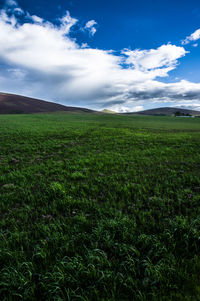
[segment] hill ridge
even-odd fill
[[[83,112],[92,113],[96,111],[94,111],[86,108],[67,106],[53,102],[43,100],[35,98],[19,95],[8,93],[0,92],[0,114],[22,114],[41,113],[45,113],[61,111],[66,112]]]
[[[158,115],[156,116],[166,115],[168,116],[173,115],[177,112],[180,112],[182,114],[188,114],[193,115],[200,116],[200,111],[188,109],[181,108],[175,107],[159,107],[161,108],[157,108],[145,110],[137,112],[133,112],[127,113],[125,114],[144,115]]]

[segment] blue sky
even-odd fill
[[[0,50],[0,91],[5,92],[16,93],[62,103],[67,105],[82,106],[95,109],[109,108],[118,111],[134,111],[156,107],[169,106],[184,107],[200,109],[200,30],[200,1],[166,1],[96,0],[54,0],[45,1],[41,0],[29,1],[0,0],[0,37],[1,41]]]

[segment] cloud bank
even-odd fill
[[[197,109],[200,99],[200,84],[183,80],[175,83],[162,83],[162,78],[167,77],[170,71],[176,68],[180,61],[187,53],[183,46],[178,46],[170,44],[162,45],[156,49],[140,50],[123,49],[120,55],[111,50],[95,49],[83,44],[79,45],[75,39],[70,36],[73,26],[78,24],[78,20],[74,18],[67,12],[54,24],[37,16],[32,16],[18,7],[15,1],[9,0],[0,12],[0,91],[26,95],[57,102],[67,105],[83,106],[95,109],[109,108],[120,112],[135,111],[143,109],[150,103],[156,106],[168,103],[172,105],[188,106],[195,105]],[[96,21],[92,20],[87,22],[85,27],[93,36]]]

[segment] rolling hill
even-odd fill
[[[66,106],[59,104],[32,98],[13,94],[1,93],[0,94],[0,114],[21,114],[25,113],[26,114],[35,113],[64,111],[69,112],[84,112],[91,113],[95,112],[95,111],[84,108],[82,108]]]
[[[85,108],[66,106],[56,103],[28,97],[19,95],[4,93],[0,93],[0,114],[23,114],[40,113],[57,112],[61,111],[66,112],[72,112],[76,113],[77,112],[96,113],[97,111],[92,110]],[[181,112],[179,113],[185,115],[187,114],[195,116],[200,116],[200,111],[190,110],[181,108],[167,107],[158,108],[152,109],[136,112],[122,113],[125,114],[142,115],[165,116],[169,116],[173,115],[177,112]],[[116,112],[109,110],[105,109],[99,113],[117,114]]]
[[[200,111],[184,109],[183,108],[165,107],[161,107],[163,108],[158,108],[152,109],[136,112],[131,113],[127,113],[125,114],[144,115],[148,115],[161,116],[163,115],[168,116],[173,115],[177,112],[180,112],[180,114],[189,114],[193,116],[200,116]]]
[[[100,112],[110,114],[116,114],[118,113],[112,110],[106,109],[104,109]]]

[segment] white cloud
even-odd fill
[[[0,10],[0,22],[3,24],[11,25],[13,27],[16,25],[17,21],[15,16],[13,15],[10,16],[10,18],[7,14],[6,10],[5,9],[1,9],[3,10]]]
[[[7,12],[14,15],[19,16],[21,16],[25,14],[24,10],[21,8],[19,6],[17,2],[18,1],[10,0],[6,0],[5,2],[4,9],[0,10],[3,11],[5,11],[5,13]]]
[[[136,112],[138,112],[144,110],[144,107],[142,105],[129,107],[125,106],[115,105],[111,107],[110,108],[110,109],[116,112],[121,113]]]
[[[141,111],[145,108],[144,107],[140,105],[141,106],[136,106],[131,109],[132,112],[136,112]]]
[[[188,44],[192,41],[196,41],[200,39],[200,29],[197,29],[196,31],[189,36],[187,36],[184,40],[183,39],[181,43],[184,44],[182,45]]]
[[[72,27],[79,21],[75,18],[72,18],[70,15],[69,11],[66,11],[66,14],[61,18],[60,19],[61,24],[60,31],[66,34],[69,34],[71,27]]]
[[[98,23],[94,20],[91,20],[87,22],[85,26],[85,28],[90,28],[97,24]]]
[[[89,48],[89,45],[86,43],[82,43],[81,46],[81,48]]]
[[[91,35],[92,35],[93,37],[96,32],[97,31],[95,27],[92,27],[90,30]]]
[[[164,67],[168,74],[169,69],[168,68],[171,70],[175,68],[177,64],[177,59],[181,58],[181,57],[185,56],[186,52],[184,48],[175,46],[176,45],[166,44],[168,45],[163,45],[157,48],[158,49],[142,50],[135,50],[133,51],[125,49],[123,52],[128,58],[127,57],[126,63],[131,64],[137,69],[140,70],[150,70],[154,69],[163,68]]]
[[[71,16],[68,12],[59,20],[60,24],[56,25],[37,16],[31,16],[25,11],[24,16],[24,22],[18,20],[18,15],[7,13],[6,9],[0,11],[0,41],[0,65],[0,91],[13,93],[17,93],[48,100],[56,101],[67,105],[84,106],[96,109],[108,108],[122,112],[143,109],[148,102],[157,104],[168,103],[177,104],[187,102],[189,106],[193,102],[198,103],[200,99],[200,84],[183,81],[168,84],[157,80],[157,77],[167,76],[170,71],[176,68],[179,59],[186,55],[184,47],[168,44],[160,46],[156,49],[144,50],[123,50],[120,56],[109,50],[94,49],[86,44],[79,45],[76,40],[70,37],[70,32],[73,26],[79,21]],[[91,30],[97,23],[92,19],[87,26]]]
[[[43,19],[35,15],[32,15],[31,17],[33,21],[33,22],[38,23],[43,23]]]
[[[21,8],[17,7],[15,8],[14,9],[14,13],[18,15],[23,15],[24,13],[24,12]]]
[[[177,107],[183,108],[187,109],[200,111],[200,103],[195,103],[191,104],[190,102],[188,105],[188,102],[183,102],[185,103],[180,103]]]
[[[17,1],[13,0],[6,0],[5,3],[6,6],[13,7],[17,7],[18,5]]]
[[[97,28],[96,30],[95,25],[97,25],[97,22],[95,20],[91,20],[87,22],[84,28],[85,29],[89,31],[92,36],[94,36],[95,32],[96,34]]]

